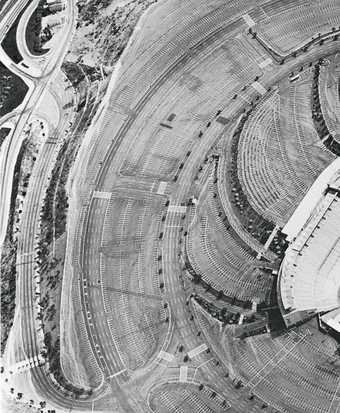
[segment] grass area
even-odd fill
[[[9,133],[11,129],[9,128],[0,128],[0,149],[1,147],[1,146],[5,139]]]
[[[4,50],[7,54],[13,61],[13,62],[17,64],[21,62],[23,58],[18,49],[17,42],[16,43],[17,30],[19,22],[23,14],[27,8],[29,4],[29,1],[28,3],[24,8],[19,14],[18,16],[7,33],[1,44]]]
[[[40,56],[48,52],[49,49],[43,49],[43,43],[41,35],[42,27],[42,18],[49,14],[50,14],[44,6],[46,5],[46,0],[41,0],[35,10],[32,14],[28,22],[25,35],[26,43],[28,49],[32,55]],[[44,37],[45,41],[49,40],[52,36],[48,29]]]
[[[0,0],[0,9],[1,11],[8,0]]]
[[[28,90],[28,86],[19,77],[14,74],[9,70],[0,62],[0,117],[1,117],[9,113],[14,109],[21,104]]]

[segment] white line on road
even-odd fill
[[[127,372],[127,369],[123,369],[119,371],[118,372],[113,374],[107,377],[110,378],[108,379],[115,377],[116,377],[121,374],[125,372],[126,370]]]
[[[170,205],[168,208],[168,212],[179,213],[185,213],[187,208],[186,206],[176,205]]]
[[[256,81],[257,82],[253,82],[251,86],[256,90],[262,95],[263,95],[267,92],[265,88],[258,82]]]
[[[197,373],[198,369],[202,367],[214,359],[212,358],[210,358],[210,359],[203,362],[195,368],[194,374],[192,380],[193,381],[194,381]]]
[[[277,225],[276,225],[266,242],[264,246],[264,250],[268,250],[269,247],[272,241],[276,235],[280,227]]]
[[[174,355],[171,354],[162,350],[161,350],[158,356],[160,358],[169,362],[171,362],[175,360]]]
[[[106,199],[108,199],[108,201],[111,197],[111,193],[109,192],[98,191],[94,191],[93,196],[93,198]]]
[[[18,362],[13,365],[9,366],[7,370],[12,371],[15,372],[13,373],[26,371],[38,365],[41,365],[45,363],[45,361],[41,356],[37,355],[19,362]]]
[[[157,194],[163,195],[165,192],[167,186],[167,182],[161,181],[159,184],[158,191],[157,189]]]
[[[271,58],[268,58],[263,61],[259,63],[258,64],[261,69],[262,69],[268,66],[269,64],[270,66],[273,62]]]
[[[246,23],[249,27],[253,27],[255,24],[254,20],[248,15],[250,14],[244,14],[242,17]]]
[[[206,343],[204,343],[200,345],[192,350],[188,352],[188,356],[191,358],[192,358],[198,355],[204,351],[208,349],[208,347]]]
[[[179,382],[183,383],[186,382],[187,382],[188,374],[188,366],[181,366],[180,369]]]
[[[240,95],[238,96],[249,104],[252,102],[244,97],[245,96]]]

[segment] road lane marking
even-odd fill
[[[111,198],[111,194],[110,192],[98,191],[94,191],[93,196],[93,198],[106,199],[110,200],[109,199]]]
[[[179,213],[185,213],[187,208],[186,206],[178,205],[170,205],[168,208],[168,212]]]
[[[116,377],[121,374],[127,371],[127,369],[125,368],[107,377],[110,378],[108,379],[115,377]]]
[[[167,182],[161,181],[159,184],[158,191],[157,189],[157,194],[163,195],[165,192],[167,186]]]
[[[174,355],[171,354],[162,350],[161,350],[158,356],[162,359],[166,361],[170,362],[174,361],[175,358]]]
[[[188,352],[188,356],[191,358],[192,358],[198,355],[204,351],[208,349],[208,347],[206,343],[204,343],[199,346]]]
[[[244,14],[242,17],[246,23],[249,27],[253,27],[255,24],[254,20],[248,15],[250,14]]]
[[[266,94],[267,91],[266,90],[260,83],[256,81],[257,82],[253,82],[251,86],[256,90],[262,95]]]
[[[268,58],[263,61],[259,63],[258,64],[261,69],[262,69],[268,66],[269,64],[270,66],[273,62],[271,58]]]
[[[24,257],[34,255],[35,252],[33,251],[29,252],[26,252],[21,254],[21,257]]]
[[[181,366],[180,369],[179,382],[183,383],[186,382],[187,382],[188,374],[188,366]]]
[[[9,371],[13,371],[13,373],[17,373],[22,372],[29,370],[34,367],[39,366],[45,363],[45,360],[39,354],[28,359],[23,360],[14,364],[14,365],[9,366],[8,369]]]

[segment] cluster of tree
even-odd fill
[[[55,165],[52,172],[48,188],[47,188],[41,213],[41,224],[42,234],[39,245],[41,250],[41,256],[46,257],[49,252],[49,246],[53,240],[53,235],[57,238],[65,232],[66,226],[66,214],[68,206],[68,198],[65,189],[65,185],[70,166],[70,163],[66,161],[66,156],[68,148],[68,141],[65,141],[62,146],[58,154]]]
[[[77,2],[78,9],[80,20],[83,21],[86,26],[95,23],[99,16],[99,13],[100,9],[104,9],[110,4],[110,0],[90,0],[88,1],[82,0]]]
[[[202,297],[197,295],[196,294],[195,299],[201,306],[203,308],[213,317],[225,324],[237,324],[240,317],[240,312],[232,311],[226,307],[220,308],[215,306],[213,303],[206,300]],[[223,292],[219,290],[217,299],[223,299]]]
[[[89,82],[94,82],[100,78],[100,73],[97,68],[86,65],[82,63],[77,63],[68,61],[64,61],[62,65],[62,69],[71,83],[74,88],[78,88],[81,82],[87,78]]]
[[[13,323],[15,308],[16,284],[16,249],[17,251],[16,241],[10,245],[6,255],[2,257],[1,262],[0,268],[1,276],[1,326],[2,324],[1,333],[1,348],[3,352],[7,340],[10,329],[12,327]]]
[[[24,139],[17,158],[15,166],[13,179],[11,199],[10,212],[4,246],[4,250],[1,259],[0,269],[1,295],[1,322],[2,326],[1,331],[1,351],[4,350],[10,329],[13,324],[15,308],[16,284],[16,277],[17,273],[16,268],[17,242],[13,235],[13,229],[16,212],[15,206],[18,193],[20,175],[21,173],[21,165],[28,143],[27,139]]]
[[[64,389],[71,394],[73,394],[75,398],[79,398],[81,396],[88,396],[92,395],[92,389],[86,390],[83,388],[75,386],[66,379],[62,371],[60,363],[60,339],[58,338],[53,342],[51,333],[48,330],[44,335],[44,343],[46,347],[47,351],[44,355],[49,360],[50,368],[50,372],[54,377],[63,389]]]

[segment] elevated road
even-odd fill
[[[73,0],[69,0],[68,5],[68,9],[70,13],[63,39],[60,43],[59,47],[52,56],[46,63],[40,78],[32,81],[31,78],[19,70],[16,74],[20,76],[24,81],[30,83],[30,88],[24,101],[20,107],[21,111],[16,121],[16,125],[12,134],[11,140],[1,148],[0,157],[0,197],[2,200],[0,211],[0,249],[5,236],[9,211],[9,205],[12,187],[12,181],[15,163],[17,157],[23,140],[22,130],[29,119],[49,83],[52,82],[61,65],[64,56],[67,50],[66,46],[70,40],[75,29],[75,7],[73,4]],[[4,27],[6,21],[11,20],[12,12],[9,17],[0,23],[0,41],[7,30]],[[15,16],[21,11],[17,4],[13,12]],[[17,68],[17,65],[11,64],[9,68],[11,71],[12,67]],[[21,7],[24,7],[24,2],[20,2],[22,3]]]

